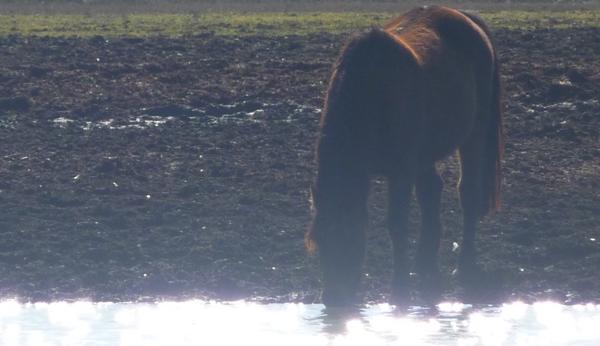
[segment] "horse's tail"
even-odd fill
[[[501,204],[500,197],[501,193],[502,167],[502,162],[504,151],[504,143],[502,92],[498,59],[494,53],[494,70],[492,86],[491,113],[491,118],[489,124],[485,154],[484,179],[484,190],[487,196],[488,211],[496,211],[500,209]]]
[[[483,179],[485,198],[485,204],[482,214],[484,215],[491,211],[496,211],[500,209],[501,201],[500,202],[502,173],[501,173],[504,148],[503,114],[502,91],[500,72],[500,66],[491,34],[491,31],[481,18],[474,14],[468,12],[460,11],[481,28],[492,44],[494,67],[492,81],[491,102],[489,111],[491,116],[487,131],[484,158]]]

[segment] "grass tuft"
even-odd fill
[[[361,30],[374,25],[381,25],[395,15],[389,13],[331,12],[305,13],[264,12],[258,13],[153,14],[102,15],[61,14],[53,15],[0,15],[0,36],[12,35],[62,37],[90,37],[99,35],[106,37],[140,37],[161,36],[176,37],[211,32],[217,35],[232,36],[262,35],[271,36],[305,35],[315,33],[341,33]],[[493,28],[522,29],[530,30],[542,28],[555,29],[577,27],[600,27],[600,10],[558,11],[487,11],[481,14],[485,21]]]

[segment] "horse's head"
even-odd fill
[[[332,213],[330,210],[326,212],[321,208],[314,211],[313,222],[306,238],[307,250],[312,253],[318,253],[323,280],[322,302],[328,306],[349,306],[357,303],[356,295],[360,281],[362,261],[363,263],[365,241],[363,232],[356,229],[364,227],[362,220],[357,220],[350,211]]]
[[[321,299],[322,303],[329,307],[348,307],[356,305],[360,302],[357,293],[360,281],[360,269],[355,267],[352,268],[344,265],[332,265],[321,259],[321,265],[323,273],[323,285]]]

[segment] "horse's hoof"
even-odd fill
[[[459,267],[456,271],[455,275],[458,282],[462,289],[462,298],[465,302],[480,303],[484,302],[503,301],[507,298],[506,295],[507,290],[505,286],[506,282],[505,275],[501,272],[496,271],[491,272],[477,265],[467,267]]]
[[[484,273],[484,271],[477,263],[477,257],[475,251],[467,251],[463,250],[460,254],[458,259],[457,268],[453,274],[456,276],[459,282],[466,283],[479,280]]]
[[[323,291],[321,298],[322,303],[328,308],[345,308],[357,306],[359,303],[358,299],[355,294],[350,294],[339,292]]]
[[[403,285],[399,287],[393,287],[392,292],[390,299],[390,304],[394,305],[398,307],[408,307],[410,304],[410,293],[408,287],[404,285]]]
[[[434,304],[438,302],[441,298],[443,292],[441,276],[439,272],[434,271],[429,273],[419,275],[418,286],[421,298],[426,304]]]
[[[323,331],[327,333],[334,334],[340,334],[346,332],[346,322],[351,319],[361,319],[360,311],[361,311],[359,306],[337,306],[339,307],[326,306],[322,311],[323,322],[324,326]]]
[[[486,275],[484,270],[480,266],[475,263],[471,262],[464,262],[466,263],[461,263],[454,273],[460,283],[465,284],[474,284],[481,281]]]

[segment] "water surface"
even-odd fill
[[[327,311],[322,305],[286,304],[263,304],[244,302],[221,303],[196,300],[183,302],[138,303],[112,303],[66,302],[23,304],[13,300],[0,302],[0,345],[262,345],[471,345],[600,345],[600,305],[593,304],[568,306],[550,302],[537,303],[532,305],[516,302],[499,306],[474,306],[458,303],[444,303],[432,308],[413,307],[400,311],[389,305],[373,305],[356,312]]]

